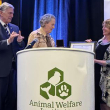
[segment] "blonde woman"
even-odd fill
[[[95,65],[95,92],[96,110],[100,110],[100,109],[97,108],[99,103],[98,103],[100,100],[100,104],[101,110],[105,110],[110,110],[110,19],[106,19],[108,20],[103,21],[102,25],[103,35],[104,35],[103,38],[100,39],[97,44],[96,49],[96,59],[94,59]],[[102,94],[101,92],[101,100],[97,98],[100,98],[100,94],[99,85],[101,89]],[[89,39],[85,41],[90,42],[93,40]]]

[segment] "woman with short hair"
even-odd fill
[[[47,47],[54,47],[55,45],[53,38],[49,35],[54,28],[55,24],[55,16],[51,14],[46,14],[42,16],[40,20],[40,26],[42,26],[38,29],[30,33],[28,40],[28,44],[29,44],[36,38],[39,40],[34,44],[32,48]]]

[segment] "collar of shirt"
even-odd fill
[[[42,27],[40,27],[38,31],[38,33],[44,35],[42,36],[47,36],[46,32],[44,31]]]
[[[7,27],[4,27],[4,25],[6,25],[0,18],[0,22],[4,28],[8,30],[9,34],[10,32],[8,25],[7,23]]]
[[[4,28],[4,25],[6,25],[0,18],[0,22]]]

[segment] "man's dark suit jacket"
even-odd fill
[[[4,28],[1,24],[0,22],[0,77],[5,77],[9,75],[12,65],[12,62],[13,56],[16,60],[16,52],[20,50],[22,48],[18,42],[17,43],[17,38],[14,38],[13,44],[12,42],[10,45],[7,45],[7,38],[9,37],[6,32]],[[10,23],[8,24],[10,31],[11,34],[13,31],[19,33],[19,29],[18,26],[17,26],[13,24]]]

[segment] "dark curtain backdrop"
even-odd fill
[[[28,36],[30,32],[38,28],[39,28],[39,20],[42,15],[46,13],[50,13],[55,15],[56,19],[55,29],[52,31],[51,35],[54,39],[55,41],[58,39],[63,39],[64,41],[65,46],[69,47],[69,42],[72,41],[83,41],[86,39],[90,38],[95,41],[96,41],[102,37],[102,22],[104,18],[104,0],[3,0],[3,2],[8,2],[14,5],[15,9],[15,12],[14,17],[12,23],[13,23],[19,26],[23,36],[25,36],[25,42],[27,42]]]

